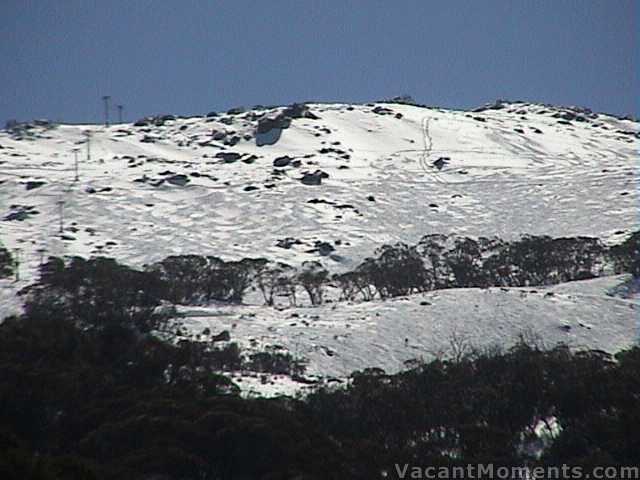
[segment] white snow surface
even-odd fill
[[[184,334],[193,339],[207,340],[202,333],[207,328],[213,335],[228,329],[232,342],[238,343],[242,350],[248,353],[276,346],[298,358],[306,360],[306,376],[321,383],[342,382],[354,371],[369,368],[382,368],[388,373],[394,373],[410,366],[411,361],[445,358],[487,348],[507,349],[522,339],[547,349],[561,343],[575,350],[598,349],[613,353],[636,344],[640,334],[640,296],[625,298],[609,295],[612,288],[628,280],[626,274],[547,287],[446,289],[383,301],[330,303],[321,306],[278,309],[256,305],[245,305],[229,307],[181,307],[178,312],[185,317],[176,320]],[[253,377],[243,387],[272,394],[292,392],[292,384],[277,377],[263,386]],[[299,383],[298,389],[305,390],[309,386]]]
[[[171,255],[189,253],[217,255],[225,259],[262,256],[296,265],[319,256],[312,251],[316,240],[334,244],[334,256],[324,259],[331,270],[348,270],[382,244],[401,241],[412,244],[428,233],[514,238],[526,233],[556,236],[588,235],[614,241],[637,227],[637,168],[640,124],[601,114],[565,124],[552,116],[573,111],[534,104],[512,103],[502,109],[475,113],[393,104],[308,104],[309,109],[320,119],[294,119],[275,145],[256,146],[255,133],[258,115],[275,116],[282,108],[209,118],[177,118],[157,127],[78,125],[60,125],[50,129],[35,127],[33,136],[19,140],[6,131],[0,131],[0,219],[15,210],[11,206],[31,206],[38,212],[22,221],[0,221],[0,239],[9,249],[22,248],[23,278],[28,280],[43,255],[109,255],[136,267]],[[192,175],[187,186],[133,181],[145,177],[152,181],[167,177],[169,173]],[[302,173],[319,169],[330,175],[318,187],[301,184]],[[214,132],[230,132],[241,139],[233,147],[211,139]],[[303,162],[300,167],[273,168],[273,159],[286,155]],[[242,159],[229,164],[214,156],[221,151],[243,154]],[[79,181],[74,183],[74,148],[80,148]],[[302,241],[288,249],[277,247],[277,241],[288,237]],[[63,201],[63,224],[66,240],[58,236],[60,211],[59,201]],[[85,132],[91,132],[90,159],[87,161]],[[44,186],[26,190],[27,181],[44,181]],[[439,157],[451,158],[440,170],[433,164]],[[384,116],[371,112],[377,106],[393,111]],[[253,164],[241,161],[255,155]]]
[[[0,289],[0,318],[21,311],[14,292],[33,281],[42,257],[107,255],[136,268],[176,254],[216,255],[226,260],[260,256],[298,266],[305,260],[321,260],[332,272],[351,269],[383,243],[416,243],[424,234],[437,233],[514,239],[523,234],[599,237],[607,242],[619,242],[638,227],[637,171],[640,123],[571,108],[512,102],[499,109],[470,112],[396,104],[306,104],[317,119],[295,118],[274,145],[257,146],[256,129],[260,116],[275,117],[284,107],[249,110],[242,114],[170,119],[159,126],[136,127],[131,124],[34,126],[26,136],[0,130],[0,241],[13,252],[20,248],[20,281],[3,280]],[[345,378],[353,370],[376,366],[395,372],[409,359],[439,355],[450,349],[453,338],[479,346],[512,343],[519,334],[535,333],[546,342],[616,351],[637,339],[637,299],[605,295],[620,280],[620,276],[544,289],[456,289],[391,300],[279,310],[256,304],[233,307],[183,308],[190,331],[231,329],[232,340],[252,348],[274,344],[308,360],[309,376]],[[303,185],[300,177],[319,169],[330,175],[319,185]],[[279,390],[252,376],[246,383],[271,394]],[[274,169],[274,160],[286,155],[302,164]],[[336,248],[332,255],[320,257],[315,242],[328,242]],[[184,173],[190,181],[183,186],[157,181]],[[79,181],[74,181],[74,148],[79,148]],[[223,151],[240,154],[232,163],[215,156]],[[286,238],[300,240],[287,249],[277,244]],[[235,138],[234,145],[225,144],[219,132]],[[8,220],[19,211],[27,212],[22,220]],[[284,379],[282,391],[291,392],[291,383]]]

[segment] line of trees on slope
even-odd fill
[[[138,271],[109,258],[99,257],[86,260],[80,257],[73,257],[66,262],[59,258],[52,257],[40,267],[39,281],[19,292],[25,299],[24,310],[29,320],[46,322],[50,318],[62,318],[81,329],[99,336],[102,340],[102,347],[114,354],[119,348],[120,338],[132,336],[139,338],[149,337],[152,331],[166,331],[169,327],[167,311],[161,308],[164,300],[183,301],[189,297],[173,296],[186,294],[191,291],[182,284],[175,285],[160,277],[156,269]],[[247,354],[243,354],[235,343],[227,343],[221,348],[204,348],[192,343],[189,347],[190,355],[212,368],[227,371],[246,370],[256,372],[295,375],[303,374],[305,367],[302,361],[294,358],[287,352],[273,349]],[[229,285],[245,284],[250,271],[242,271]],[[215,341],[226,341],[230,339],[228,332],[222,332]],[[251,262],[232,262],[232,271],[236,273],[237,265],[245,265]],[[168,260],[162,264],[175,265],[174,260]],[[233,289],[224,291],[226,295],[233,295]],[[213,335],[209,331],[205,336]],[[193,257],[191,261],[201,257]],[[198,283],[192,288],[197,289]]]
[[[414,246],[403,244],[385,245],[375,251],[375,256],[367,258],[351,271],[333,275],[318,261],[305,261],[297,268],[281,262],[271,262],[263,258],[226,261],[214,256],[184,255],[170,256],[139,271],[118,264],[115,260],[101,257],[86,260],[77,256],[66,260],[53,257],[41,266],[39,282],[22,292],[31,294],[30,306],[37,308],[42,298],[47,308],[60,308],[76,318],[82,311],[85,319],[96,324],[102,316],[115,323],[121,318],[135,318],[142,332],[155,328],[157,319],[151,313],[163,300],[175,304],[205,304],[213,301],[240,303],[250,289],[260,290],[266,305],[274,305],[278,296],[287,298],[291,305],[297,304],[299,291],[304,292],[312,305],[323,303],[327,286],[337,287],[343,300],[366,300],[395,297],[442,288],[543,286],[625,272],[640,276],[640,232],[636,232],[621,244],[607,247],[599,239],[588,237],[552,238],[545,236],[525,236],[515,241],[507,242],[497,239],[431,235],[425,236]]]

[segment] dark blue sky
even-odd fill
[[[598,111],[639,115],[638,1],[632,0],[509,0],[429,1],[267,0],[189,1],[97,0],[0,0],[0,123],[12,117],[22,121],[40,117],[69,122],[99,121],[103,118],[101,95],[111,95],[115,104],[124,103],[126,119],[132,120],[148,114],[167,113],[193,115],[240,106],[283,104],[307,100],[363,102],[408,93],[421,103],[446,107],[468,108],[501,98],[586,106]]]

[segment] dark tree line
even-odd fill
[[[124,325],[115,339],[103,329],[85,329],[63,316],[8,318],[0,326],[0,474],[3,479],[61,480],[128,479],[137,480],[352,479],[397,478],[394,463],[430,466],[491,462],[506,465],[635,465],[640,459],[640,382],[640,349],[634,348],[613,358],[601,352],[572,353],[562,346],[547,352],[523,343],[506,352],[479,352],[453,360],[435,360],[392,376],[377,368],[354,373],[347,388],[319,390],[304,399],[258,399],[239,396],[237,387],[218,372],[215,358],[200,344],[184,341],[175,346],[137,333],[137,327]],[[543,442],[533,433],[540,422],[557,423],[560,428]],[[257,355],[251,360],[263,367],[273,360]]]
[[[376,297],[385,298],[436,289],[451,288],[504,286],[509,287],[553,285],[564,282],[598,277],[608,273],[632,273],[636,276],[640,275],[640,233],[636,232],[622,244],[607,248],[599,239],[587,237],[553,238],[546,236],[524,236],[517,240],[509,242],[487,238],[451,237],[437,234],[423,237],[415,247],[400,243],[392,246],[384,246],[376,251],[376,257],[366,259],[352,271],[334,276],[332,280],[341,290],[343,298],[351,300],[357,299],[370,300]]]
[[[168,257],[160,262],[150,265],[145,271],[157,275],[163,285],[162,297],[175,304],[193,304],[209,302],[213,300],[234,303],[241,302],[246,290],[250,287],[258,273],[266,266],[267,261],[263,259],[252,259],[248,258],[237,261],[226,261],[214,256],[182,255]]]
[[[297,268],[281,262],[271,262],[263,258],[248,258],[228,262],[213,256],[185,255],[171,256],[140,271],[123,266],[111,259],[98,257],[87,260],[77,257],[66,260],[51,257],[42,267],[39,283],[25,290],[32,298],[31,305],[37,309],[39,296],[54,295],[53,305],[76,317],[83,311],[88,311],[84,320],[95,323],[103,315],[115,322],[134,317],[149,319],[149,311],[163,301],[179,304],[205,304],[213,301],[241,303],[250,289],[260,290],[266,305],[274,305],[278,297],[286,297],[290,305],[296,305],[299,291],[304,292],[313,306],[323,303],[326,287],[333,286],[340,290],[342,299],[351,300],[395,297],[442,288],[542,286],[624,272],[640,276],[640,232],[636,232],[621,244],[607,247],[600,240],[590,237],[553,238],[546,236],[524,236],[509,243],[495,238],[474,238],[440,235],[426,235],[414,247],[402,243],[382,246],[350,272],[331,275],[319,261],[305,261]],[[0,248],[0,274],[8,275],[11,271],[11,256]],[[139,325],[143,331],[154,325]]]

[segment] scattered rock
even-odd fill
[[[306,185],[320,185],[323,179],[329,178],[329,175],[325,172],[321,170],[317,170],[312,173],[305,173],[301,179],[301,182]]]
[[[225,139],[227,135],[227,133],[223,131],[212,130],[212,140],[217,141],[221,141]]]
[[[186,175],[182,174],[177,174],[171,176],[167,178],[166,179],[167,182],[173,185],[180,186],[185,186],[188,182],[189,184],[190,180]]]
[[[292,119],[283,114],[280,114],[274,117],[262,117],[258,122],[256,130],[256,145],[259,146],[275,144],[280,138],[283,129],[289,128]]]
[[[11,211],[4,217],[3,221],[23,221],[27,219],[31,216],[39,213],[34,206],[15,205],[11,205]]]
[[[435,166],[438,170],[442,170],[442,169],[445,165],[449,163],[450,159],[450,157],[439,157],[438,159],[433,162],[433,166]]]
[[[326,256],[330,255],[334,250],[335,252],[335,247],[329,243],[327,242],[316,241],[315,244],[316,250],[317,248],[317,253],[322,256]]]
[[[284,239],[280,239],[276,241],[276,245],[277,247],[285,249],[289,249],[295,245],[301,245],[302,243],[299,239],[295,239],[291,237],[288,237]]]
[[[222,332],[217,335],[211,337],[211,342],[213,343],[214,342],[229,341],[231,337],[230,338],[230,334],[228,330],[223,330]]]
[[[30,190],[38,188],[39,188],[47,183],[43,181],[27,181],[25,184],[25,186],[26,190]]]
[[[391,109],[379,106],[376,106],[376,107],[372,109],[372,112],[379,115],[391,115],[394,113]]]
[[[293,159],[291,157],[287,156],[277,157],[273,162],[273,166],[276,167],[285,167],[289,165]]]
[[[241,139],[241,137],[234,135],[235,136],[225,138],[224,142],[222,142],[226,145],[231,146],[235,146]]]
[[[307,105],[303,104],[295,103],[283,110],[283,114],[288,117],[292,119],[299,119],[303,118],[316,120],[320,118],[310,111]]]
[[[221,159],[226,163],[232,163],[236,161],[241,158],[242,155],[236,152],[219,152],[216,154],[216,158],[220,158]]]

